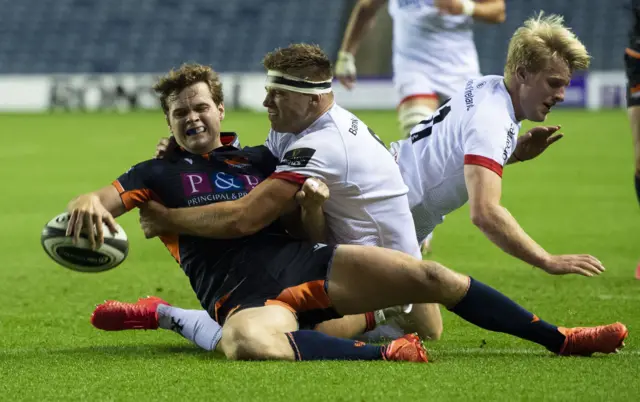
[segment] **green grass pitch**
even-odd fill
[[[602,260],[608,271],[596,279],[575,276],[553,277],[505,255],[471,225],[466,207],[450,215],[435,233],[433,259],[494,286],[546,320],[566,327],[623,321],[631,329],[626,348],[617,355],[559,359],[535,345],[501,334],[485,332],[444,311],[444,339],[428,346],[432,363],[425,365],[378,362],[231,362],[200,350],[173,333],[161,331],[99,332],[90,325],[89,317],[94,305],[110,297],[134,302],[138,296],[157,295],[186,308],[199,307],[185,276],[158,240],[146,241],[140,232],[135,211],[119,219],[131,239],[128,261],[114,270],[99,274],[81,274],[59,267],[46,257],[39,243],[40,230],[49,219],[63,210],[70,197],[105,186],[136,162],[152,157],[157,139],[168,132],[161,113],[106,114],[0,115],[2,144],[0,155],[1,208],[0,259],[0,395],[2,400],[44,400],[305,401],[351,400],[355,401],[548,400],[636,400],[640,395],[640,352],[635,331],[640,330],[640,283],[633,275],[640,258],[640,210],[634,195],[632,143],[626,115],[620,110],[594,113],[564,110],[550,114],[549,124],[562,124],[565,137],[539,159],[505,168],[503,203],[532,237],[552,253],[590,253]],[[223,128],[239,132],[244,145],[260,144],[268,129],[266,115],[230,110]],[[394,111],[357,113],[388,143],[398,137]]]

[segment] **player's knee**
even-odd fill
[[[420,262],[420,279],[422,287],[428,290],[431,294],[437,298],[436,302],[447,305],[451,300],[459,300],[458,297],[464,294],[468,285],[468,277],[455,272],[434,261],[425,260]]]
[[[413,105],[401,108],[398,113],[398,118],[400,125],[401,130],[404,136],[409,136],[410,131],[419,123],[424,120],[428,118],[432,115],[434,111],[431,107],[424,105]]]
[[[229,360],[294,360],[294,355],[284,333],[273,334],[275,333],[259,326],[248,324],[240,326],[232,327],[226,330],[223,327],[223,333],[221,341],[221,350]]]
[[[223,327],[223,332],[220,344],[222,351],[229,360],[260,360],[268,358],[261,352],[262,343],[267,334],[259,328],[248,323],[243,325],[229,326]]]

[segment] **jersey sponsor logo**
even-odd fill
[[[466,108],[468,112],[474,105],[473,86],[474,80],[469,80],[465,86],[464,96]]]
[[[285,154],[282,160],[278,165],[287,165],[293,167],[302,167],[306,166],[311,159],[314,154],[315,154],[316,150],[311,148],[298,148],[289,151]]]
[[[193,160],[190,158],[185,158],[183,159],[191,165],[193,164]]]
[[[245,186],[243,181],[237,176],[222,172],[217,172],[211,175],[211,180],[217,193],[224,192],[235,192],[245,190]]]
[[[206,173],[181,173],[184,195],[189,198],[186,201],[189,206],[200,205],[220,201],[234,200],[244,196],[262,181],[259,177],[252,175],[234,175],[222,172],[216,172],[209,175]]]
[[[433,5],[433,0],[397,0],[398,2],[398,8],[402,9],[405,8],[417,8],[429,6]]]
[[[516,132],[516,128],[514,124],[511,124],[507,132],[507,137],[505,147],[502,154],[503,158],[503,166],[507,161],[510,155],[510,152],[513,144],[515,140]]]
[[[356,118],[351,118],[351,125],[348,131],[350,133],[355,136],[357,135],[358,129],[358,119]]]
[[[192,196],[197,194],[212,193],[212,188],[208,178],[205,173],[182,173],[181,175],[184,194],[186,196]]]

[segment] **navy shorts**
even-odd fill
[[[243,272],[234,289],[217,300],[211,316],[222,325],[230,315],[243,309],[268,305],[281,305],[296,314],[300,328],[312,328],[321,322],[342,317],[333,308],[327,293],[327,280],[336,246],[306,242],[289,242],[276,248],[268,247],[256,247],[250,258],[243,262],[242,267],[236,267],[236,271]]]

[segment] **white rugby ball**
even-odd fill
[[[122,227],[116,224],[118,231],[115,235],[111,233],[108,227],[103,224],[104,242],[101,247],[96,250],[92,250],[86,234],[81,234],[78,244],[74,245],[71,238],[65,235],[70,216],[66,211],[51,219],[45,226],[41,235],[41,243],[46,253],[56,262],[64,267],[81,272],[100,272],[113,269],[124,261],[128,254],[129,246],[127,236]]]

